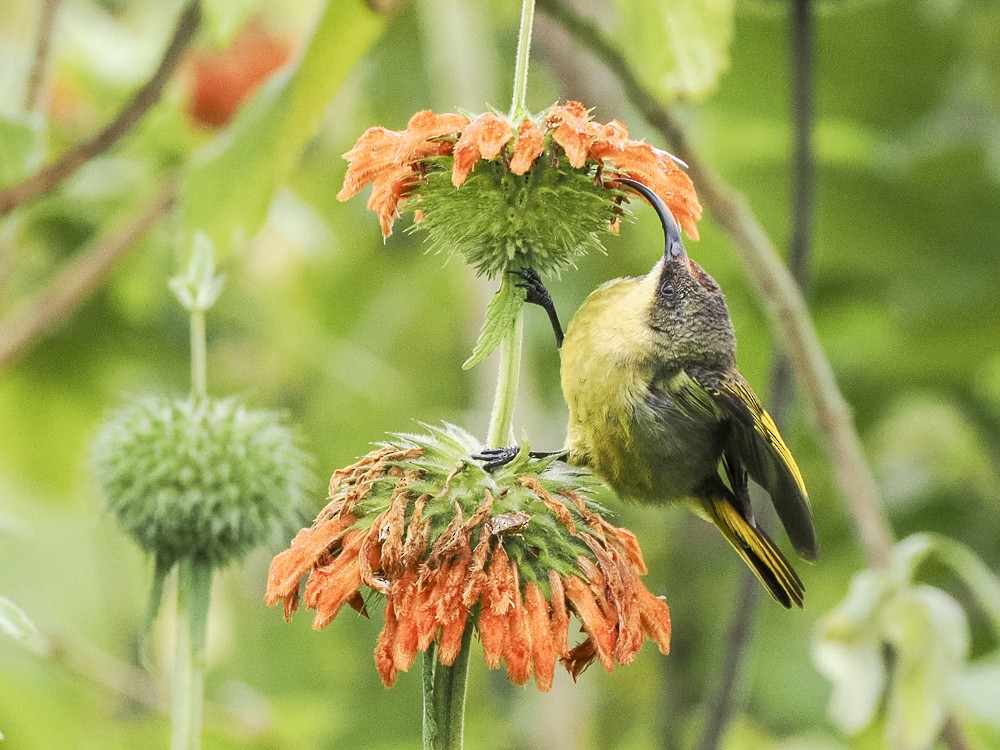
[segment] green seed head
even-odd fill
[[[100,429],[93,446],[93,465],[107,505],[124,531],[133,537],[140,547],[169,565],[185,557],[219,565],[238,559],[265,540],[277,527],[286,528],[300,524],[311,479],[306,456],[299,446],[295,435],[274,412],[248,410],[238,399],[140,397],[119,409]]]

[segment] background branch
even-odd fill
[[[49,286],[21,308],[0,321],[0,368],[10,363],[36,340],[52,330],[78,307],[106,278],[117,263],[169,208],[175,199],[177,188],[171,184],[129,218],[100,235],[55,277]]]
[[[50,191],[75,172],[88,161],[108,150],[132,129],[158,100],[167,81],[180,62],[184,51],[200,24],[201,13],[199,0],[191,0],[180,14],[173,35],[153,76],[136,92],[117,117],[90,139],[82,142],[66,151],[61,157],[19,183],[10,186],[0,191],[0,216],[4,216],[18,206]]]
[[[35,111],[39,104],[50,56],[51,44],[57,12],[62,0],[44,0],[39,21],[39,26],[35,50],[27,83],[25,99],[25,109],[30,112]]]

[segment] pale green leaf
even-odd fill
[[[655,92],[667,98],[704,96],[712,90],[729,64],[729,50],[734,24],[734,0],[674,0],[670,2],[650,3],[645,0],[617,0],[618,18],[616,33],[620,45],[638,73]]]
[[[1000,661],[989,663],[976,664],[968,667],[953,680],[951,693],[954,701],[963,711],[1000,730]]]
[[[509,275],[505,275],[500,288],[491,300],[487,308],[483,325],[476,345],[472,354],[463,365],[463,369],[469,369],[485,360],[514,328],[525,297],[524,291],[517,286]]]
[[[1000,578],[985,565],[968,547],[953,539],[938,534],[922,533],[905,538],[895,546],[892,557],[891,566],[897,585],[904,585],[914,577],[919,566],[929,555],[934,554],[960,577],[976,597],[978,602],[992,622],[996,633],[1000,636]]]
[[[23,611],[6,597],[0,596],[0,632],[17,641],[25,641],[36,632],[35,626]]]
[[[853,733],[859,731],[870,723],[878,706],[886,682],[886,673],[877,619],[878,610],[885,598],[884,576],[877,571],[865,570],[855,577],[845,598],[818,622],[813,644],[812,655],[816,668],[831,681],[833,688],[828,710],[832,720],[846,732]]]
[[[872,634],[867,634],[853,643],[834,640],[819,640],[814,643],[812,651],[813,660],[818,670],[831,681],[833,689],[828,707],[828,713],[835,724],[847,733],[856,733],[870,723],[880,702],[886,679],[886,670],[882,655],[881,645]]]
[[[220,257],[224,257],[257,231],[265,219],[273,195],[295,167],[306,144],[314,136],[327,105],[359,58],[364,55],[382,27],[382,21],[358,0],[351,2],[329,2],[298,65],[271,80],[238,115],[233,124],[202,152],[201,161],[186,174],[181,190],[181,219],[185,242],[189,244],[195,232],[204,231],[212,241]]]
[[[948,709],[949,689],[952,681],[963,669],[969,646],[968,624],[961,606],[945,592],[930,586],[918,586],[898,594],[882,612],[882,623],[886,639],[892,645],[895,658],[892,683],[888,704],[888,735],[892,747],[902,750],[923,750],[930,747],[943,725]]]

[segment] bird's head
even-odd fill
[[[617,182],[626,185],[643,195],[655,209],[661,221],[665,237],[664,255],[642,282],[652,298],[649,308],[648,325],[659,334],[658,339],[668,357],[683,361],[704,362],[711,365],[729,365],[735,360],[735,335],[723,294],[717,282],[689,257],[682,241],[679,227],[662,199],[644,184],[628,178],[616,178]]]

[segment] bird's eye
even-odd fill
[[[668,298],[672,298],[674,294],[674,287],[672,283],[667,280],[660,285],[659,290],[660,296]]]

